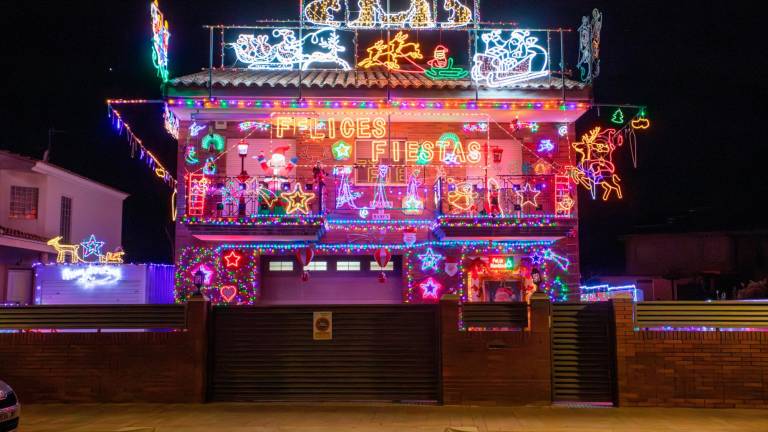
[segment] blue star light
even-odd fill
[[[421,262],[421,270],[426,271],[431,269],[436,270],[439,263],[444,257],[440,254],[436,253],[431,247],[426,249],[426,253],[417,255]]]
[[[434,279],[430,277],[419,285],[422,291],[422,298],[432,298],[436,299],[438,296],[438,292],[442,286],[434,280]]]
[[[105,243],[105,242],[96,240],[95,235],[92,234],[87,240],[80,243],[83,248],[83,258],[86,258],[92,255],[98,256],[102,255],[101,250]]]

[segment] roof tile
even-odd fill
[[[342,88],[355,87],[382,88],[388,85],[393,88],[460,89],[474,89],[471,79],[432,81],[420,73],[403,71],[391,72],[380,70],[348,71],[327,70],[299,71],[248,70],[236,69],[215,69],[212,74],[213,85],[217,87],[297,87]],[[504,89],[562,89],[563,79],[547,76],[505,86]],[[175,87],[206,87],[209,77],[208,69],[199,72],[172,79],[169,83]],[[573,80],[565,79],[565,85],[568,90],[585,88],[585,84]]]

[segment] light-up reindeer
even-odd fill
[[[615,172],[616,168],[612,160],[612,155],[616,148],[623,145],[623,136],[614,129],[603,130],[599,126],[582,136],[581,142],[574,142],[572,146],[578,155],[577,168],[571,171],[571,175],[575,182],[590,190],[594,196],[598,184],[603,189],[602,200],[607,201],[614,192],[620,200],[623,196],[620,184],[621,179]]]
[[[302,70],[307,70],[312,63],[336,63],[342,70],[351,70],[349,63],[339,57],[338,53],[346,51],[345,47],[339,44],[340,39],[335,30],[329,29],[322,29],[311,34],[311,42],[327,50],[327,52],[314,52],[304,55]],[[332,33],[326,38],[321,37],[320,33],[328,31]]]
[[[73,245],[65,244],[61,244],[62,236],[56,236],[48,241],[46,245],[52,246],[56,250],[57,254],[57,262],[62,263],[66,262],[66,256],[70,255],[71,260],[70,261],[73,265],[83,260],[79,257],[79,245],[75,244]]]
[[[443,5],[445,10],[449,12],[449,16],[447,22],[441,24],[442,27],[447,28],[453,28],[467,25],[472,20],[472,13],[471,9],[457,0],[445,0]]]
[[[341,8],[340,0],[314,0],[307,4],[305,8],[305,15],[307,20],[315,24],[336,27],[340,26],[340,22],[334,20],[334,12],[339,12]]]
[[[382,40],[377,41],[375,44],[367,49],[368,54],[367,58],[358,63],[358,66],[365,68],[377,66],[383,66],[391,70],[400,70],[399,60],[403,59],[413,63],[413,60],[423,59],[419,43],[404,42],[408,39],[408,34],[399,31],[387,44]]]

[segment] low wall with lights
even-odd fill
[[[633,407],[756,408],[768,409],[768,387],[765,380],[768,375],[768,329],[720,328],[715,324],[705,327],[675,327],[665,326],[648,330],[637,327],[635,312],[636,305],[628,293],[613,299],[616,331],[617,377],[618,384],[619,406]],[[729,319],[749,319],[746,311],[737,316],[729,315]],[[745,305],[752,309],[751,315],[755,316],[755,306]]]

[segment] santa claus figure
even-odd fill
[[[290,150],[290,146],[281,146],[272,150],[270,158],[268,160],[262,150],[256,158],[262,169],[267,172],[271,173],[274,179],[281,179],[291,172],[296,165],[298,160],[295,156],[289,159],[285,155],[286,151]]]

